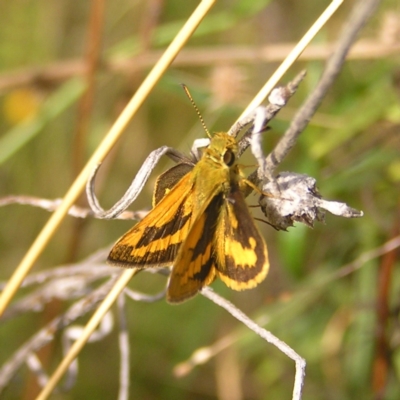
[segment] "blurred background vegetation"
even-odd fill
[[[269,247],[271,266],[269,277],[255,289],[237,294],[217,281],[212,287],[289,344],[308,361],[304,399],[400,399],[400,361],[399,340],[400,278],[396,251],[360,263],[362,267],[344,276],[334,275],[340,268],[399,235],[400,127],[400,6],[397,0],[386,0],[361,33],[359,51],[352,55],[305,132],[279,169],[314,175],[323,197],[343,201],[365,213],[362,219],[350,220],[327,215],[325,224],[317,224],[313,230],[299,224],[287,232],[278,232],[268,226],[261,226]],[[199,2],[191,0],[131,0],[74,2],[65,0],[14,0],[0,3],[0,195],[29,195],[52,199],[62,197],[155,61]],[[211,131],[227,130],[282,59],[330,2],[326,1],[219,0],[178,59],[161,80],[104,163],[96,189],[105,209],[119,199],[149,152],[163,144],[188,152],[194,139],[205,135],[196,115],[179,84],[187,84]],[[199,296],[183,305],[173,307],[162,301],[152,304],[127,302],[131,350],[131,397],[141,399],[290,399],[294,377],[294,362],[244,328],[221,308]],[[83,223],[68,216],[35,267],[35,272],[78,260],[113,243],[133,222],[86,219]],[[309,73],[295,96],[273,121],[264,141],[265,151],[270,150],[288,126],[293,115],[318,81],[330,48],[355,2],[346,1],[281,83],[286,83],[304,68]],[[118,390],[118,333],[116,328],[104,341],[87,345],[79,359],[80,370],[77,384],[70,393],[52,395],[58,399],[116,398]],[[49,217],[48,212],[20,204],[0,208],[0,280],[7,280]],[[68,304],[55,301],[39,313],[29,313],[0,326],[0,360],[2,364],[22,343]],[[233,333],[236,339],[227,348],[181,378],[174,375],[174,366],[188,359],[198,348],[211,345]],[[3,395],[5,399],[34,399],[38,387],[28,371],[23,369]],[[131,287],[153,294],[166,285],[163,277],[144,274],[132,280]],[[165,158],[135,205],[135,209],[149,208],[154,177],[172,163]],[[57,341],[39,354],[49,372],[60,360],[60,345]]]

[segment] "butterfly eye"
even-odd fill
[[[235,157],[234,153],[231,150],[227,149],[223,157],[223,160],[226,165],[229,166],[233,165],[233,164],[235,161]]]

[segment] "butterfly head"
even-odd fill
[[[231,136],[224,132],[219,132],[214,134],[212,138],[209,146],[206,150],[205,154],[215,162],[219,163],[227,167],[231,167],[235,163],[237,152],[237,143],[235,138]]]

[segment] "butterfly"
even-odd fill
[[[171,303],[180,303],[194,296],[204,287],[210,284],[218,277],[229,287],[239,291],[255,287],[266,277],[269,267],[267,247],[246,204],[243,192],[249,183],[241,174],[240,167],[236,162],[238,148],[236,139],[223,131],[213,135],[208,146],[197,163],[181,162],[164,173],[157,180],[153,197],[153,209],[138,223],[119,239],[113,247],[108,257],[108,262],[115,265],[131,268],[163,267],[172,265],[167,291],[167,301]]]

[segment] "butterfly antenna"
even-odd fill
[[[211,135],[200,112],[200,111],[193,99],[188,88],[185,84],[181,84],[182,87],[190,101],[195,110],[206,133],[209,138],[211,138]]]

